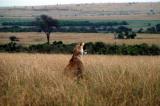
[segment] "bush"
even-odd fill
[[[0,45],[0,52],[26,52],[27,50],[27,48],[23,47],[15,42],[11,42],[9,43],[4,45]]]
[[[11,42],[15,42],[20,40],[15,36],[10,36],[9,38]]]
[[[145,32],[150,33],[160,33],[160,24],[157,24],[157,25],[147,28]]]
[[[115,31],[116,32],[115,39],[133,39],[137,36],[135,32],[132,31],[132,29],[122,26],[118,27]]]
[[[133,45],[124,45],[126,44],[120,45],[110,44],[106,44],[102,42],[95,42],[97,43],[87,42],[84,48],[87,50],[88,54],[109,54],[126,55],[160,55],[160,47],[154,45],[148,46],[150,45],[143,43],[145,44]],[[76,44],[75,43],[69,44],[63,44],[63,42],[61,41],[56,41],[49,45],[45,43],[43,44],[31,45],[28,47],[24,47],[14,42],[9,43],[4,45],[0,45],[0,52],[21,52],[38,53],[61,53],[66,54],[72,53],[73,49]]]

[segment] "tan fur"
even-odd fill
[[[76,45],[73,51],[73,53],[72,57],[69,62],[69,63],[64,70],[64,74],[73,78],[78,78],[76,79],[82,78],[84,69],[83,61],[82,63],[81,56],[83,55],[84,51],[83,49],[84,43],[80,43]]]

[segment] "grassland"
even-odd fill
[[[85,67],[84,78],[79,81],[74,81],[65,77],[62,73],[64,68],[67,64],[71,56],[72,55],[54,54],[35,54],[15,53],[11,54],[7,53],[0,53],[0,106],[160,106],[160,56],[124,56],[102,55],[84,55],[83,60]],[[9,22],[18,21],[27,22],[31,21],[41,14],[45,14],[61,20],[75,20],[104,21],[119,21],[124,20],[129,23],[128,27],[134,30],[141,28],[147,28],[160,23],[160,2],[156,3],[138,3],[92,4],[58,5],[51,6],[13,7],[8,7],[0,8],[0,27],[2,22]],[[111,44],[129,44],[129,45],[146,43],[149,44],[155,44],[160,46],[160,34],[140,34],[134,39],[121,40],[117,38],[115,41],[113,34],[107,33],[51,33],[51,42],[56,41],[62,41],[65,43],[82,42],[95,42],[99,41]],[[10,43],[9,37],[14,36],[18,37],[20,41],[18,43],[25,45],[37,44],[46,42],[46,36],[44,33],[30,32],[14,33],[6,32],[8,33],[0,32],[0,44]]]
[[[0,10],[0,17],[4,18],[33,18],[42,14],[45,14],[53,17],[59,19],[87,19],[96,20],[94,19],[101,20],[111,19],[114,20],[159,20],[160,16],[160,4],[159,2],[153,3],[149,2],[151,3],[100,3],[82,4],[76,4],[60,5],[40,6],[32,6],[12,7],[1,7]]]
[[[160,45],[160,34],[138,34],[136,38],[136,39],[121,40],[119,39],[115,40],[113,34],[103,33],[52,33],[51,36],[51,42],[56,41],[63,41],[65,43],[82,42],[80,41],[87,42],[94,42],[101,41],[110,44],[112,44],[116,42],[118,44],[143,44],[141,43],[153,44]],[[9,37],[13,35],[19,38],[20,42],[19,43],[23,45],[27,45],[34,44],[42,43],[46,42],[46,35],[43,33],[29,32],[27,33],[0,33],[0,44],[2,44],[10,42],[9,39]]]
[[[60,106],[138,106],[159,106],[160,102],[160,56],[154,56],[156,57],[148,56],[105,56],[91,55],[87,55],[83,57],[83,61],[85,66],[84,78],[78,82],[68,79],[63,76],[62,72],[70,57],[70,55],[66,55],[58,54],[60,55],[50,54],[13,54],[1,53],[0,56],[0,105],[3,106],[27,106],[25,105],[40,106],[44,105],[47,106],[53,105]]]

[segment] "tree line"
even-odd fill
[[[156,24],[155,26],[150,27],[146,29],[146,32],[151,33],[160,33],[160,24]],[[143,32],[143,29],[141,29],[141,32]]]
[[[97,54],[108,55],[106,54],[114,55],[112,54],[121,55],[160,55],[160,47],[155,45],[141,44],[130,45],[122,44],[123,45],[107,44],[102,42],[98,42],[92,43],[94,42],[87,42],[84,48],[87,50],[88,54]],[[72,51],[76,44],[74,43],[69,44],[65,44],[61,41],[57,41],[53,42],[52,43],[48,45],[47,43],[42,44],[30,45],[27,47],[23,47],[25,46],[20,45],[16,42],[14,41],[13,43],[13,41],[7,44],[0,45],[0,52],[10,52],[14,53],[19,52],[36,53],[59,53],[68,54],[72,53]],[[11,38],[14,39],[16,38]]]
[[[127,25],[129,24],[125,21],[118,22],[114,21],[109,22],[93,21],[80,21],[58,20],[54,19],[49,16],[45,15],[40,15],[42,16],[36,17],[37,18],[33,21],[17,22],[3,22],[2,25],[3,27],[0,28],[0,32],[40,32],[42,31],[46,33],[51,32],[79,32],[88,33],[93,32],[91,33],[100,32],[112,32],[116,30],[116,29],[113,28],[113,26]],[[48,31],[44,31],[44,29],[45,27],[45,30],[49,30]],[[57,28],[52,28],[55,27]]]
[[[53,19],[52,17],[46,15],[42,15],[38,17],[36,17],[36,18],[34,22],[33,22],[36,27],[33,27],[32,30],[34,30],[34,28],[35,28],[36,31],[41,32],[41,31],[44,32],[47,38],[47,42],[49,45],[50,40],[50,36],[51,32],[55,32],[59,31],[60,32],[64,30],[66,30],[66,29],[65,29],[61,27],[60,28],[60,23],[57,19]],[[115,36],[116,40],[117,38],[120,39],[134,39],[136,35],[137,34],[133,33],[132,29],[126,28],[128,27],[121,26],[120,27],[116,28],[118,29],[110,28],[111,31],[119,33]],[[98,31],[99,29],[94,26],[98,25],[104,25],[107,23],[103,23],[101,22],[97,24],[95,24],[96,22],[95,23],[91,23],[88,21],[82,24],[83,25],[95,25],[93,26],[88,28],[83,27],[79,28],[77,28],[73,27],[72,30],[68,28],[67,29],[67,32],[73,31],[73,33],[76,29],[76,32],[94,32],[94,33]],[[19,27],[17,26],[14,27],[10,29],[9,27],[9,31],[10,30],[16,31],[19,30]],[[72,23],[68,25],[79,25],[79,22],[78,24],[74,22],[74,24]],[[123,22],[119,24],[124,24],[126,25],[127,23],[125,21],[121,21]],[[117,23],[112,23],[113,25],[117,25]],[[25,30],[29,32],[31,31]],[[1,32],[1,28],[0,30]],[[7,31],[7,28],[6,29]],[[4,29],[3,30],[4,32]]]
[[[68,20],[59,20],[59,25],[62,26],[98,26],[96,27],[101,26],[112,26],[123,25],[127,25],[129,24],[125,21],[116,22],[118,21],[115,21],[107,22],[103,21],[105,22],[99,21],[95,21],[97,22],[91,21],[84,21],[78,20],[80,21],[72,20],[74,21]],[[37,22],[36,24],[35,20],[33,21],[23,21],[25,22],[21,21],[17,21],[3,22],[2,25],[5,26],[36,26]],[[44,16],[43,14],[42,16]]]
[[[117,22],[116,21],[110,22],[98,22],[82,21],[74,21],[64,20],[66,21],[62,20],[56,20],[58,21],[58,25],[61,26],[57,29],[52,29],[52,32],[77,32],[86,33],[90,33],[107,32],[105,33],[114,32],[116,30],[118,29],[113,27],[117,26],[122,26],[127,25],[129,24],[125,21]],[[2,25],[3,27],[0,28],[0,32],[40,32],[41,30],[37,25],[37,20],[30,22],[3,22]]]

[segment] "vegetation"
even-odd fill
[[[98,42],[100,41],[109,44],[115,44],[115,42],[118,46],[120,43],[120,45],[124,44],[128,45],[132,45],[146,43],[149,45],[153,45],[152,44],[159,46],[160,44],[160,34],[152,34],[136,33],[137,35],[135,39],[114,39],[114,34],[112,33],[65,33],[58,32],[51,34],[50,42],[59,41],[64,41],[62,42],[66,44],[78,42],[84,41],[82,42]],[[30,32],[18,32],[14,33],[10,32],[0,32],[0,44],[5,44],[10,42],[9,37],[13,35],[20,39],[18,43],[24,46],[26,46],[34,44],[38,44],[45,43],[46,41],[46,36],[44,36],[44,33]]]
[[[106,44],[102,42],[98,42],[94,43],[90,42],[88,44],[87,42],[85,47],[89,55],[90,54],[109,54],[126,55],[160,55],[160,47],[156,46],[157,45],[152,45],[150,46],[146,44],[132,45],[124,45],[126,44],[120,45],[110,44]],[[12,42],[8,44],[0,45],[0,51],[3,52],[22,52],[39,53],[68,53],[72,53],[72,51],[75,45],[75,43],[69,44],[63,44],[63,42],[62,41],[56,42],[56,41],[49,45],[47,43],[43,44],[31,45],[28,47],[24,47],[14,42]]]
[[[101,31],[108,32],[113,32],[114,30],[113,28],[112,30],[112,26],[127,25],[129,24],[125,21],[116,22],[116,21],[107,22],[103,22],[99,21],[101,22],[87,21],[73,21],[67,20],[69,21],[59,20],[59,26],[62,26],[58,29],[50,29],[50,32],[58,32],[56,31],[61,32],[97,32]],[[0,28],[0,31],[3,32],[36,32],[41,30],[42,29],[42,25],[39,29],[39,27],[36,27],[39,20],[40,19],[35,19],[38,20],[36,21],[31,21],[25,22],[27,21],[21,22],[23,21],[17,22],[4,22],[1,24],[5,27]],[[56,22],[49,22],[54,24]],[[108,26],[111,27],[111,28],[107,28]]]
[[[50,41],[49,43],[50,39],[50,35],[52,31],[53,33],[53,28],[57,28],[58,26],[58,20],[54,19],[53,19],[50,17],[46,15],[41,15],[41,16],[36,18],[36,23],[35,21],[36,24],[40,29],[42,31],[46,34],[47,38],[47,42],[49,45]]]
[[[111,9],[110,6],[113,7],[113,3],[106,6],[102,4],[94,5],[96,4],[78,4],[71,6],[64,7],[58,5],[54,8],[45,6],[35,7],[24,7],[2,8],[1,12],[6,14],[0,15],[0,42],[0,106],[160,106],[160,100],[160,39],[160,20],[153,20],[158,18],[157,4],[151,4],[154,8],[148,8],[150,4],[142,4],[133,3],[123,4],[115,5],[118,9],[116,11]],[[84,48],[88,54],[83,56],[83,62],[85,67],[84,76],[82,79],[77,81],[66,77],[63,72],[71,57],[71,54],[77,42],[81,42],[82,41],[86,43]],[[56,16],[62,19],[71,19],[69,20],[59,20],[53,19],[49,16],[45,15],[33,19],[37,14],[41,14],[42,11],[52,15],[57,14],[56,12],[61,11],[62,15]],[[36,32],[45,32],[47,39],[47,43],[41,43],[45,41],[45,36],[41,33]],[[146,7],[141,9],[141,11],[135,10],[136,6]],[[87,19],[89,20],[70,20],[76,18],[80,18]],[[90,7],[91,10],[94,8],[94,12],[84,8],[82,7]],[[105,20],[107,19],[124,19],[122,20]],[[130,19],[145,19],[143,20],[128,20]],[[126,10],[120,8],[127,6]],[[58,33],[60,32],[73,32],[71,33]],[[7,14],[13,12],[19,14]],[[52,36],[52,32],[58,32]],[[25,10],[23,15],[21,11]],[[130,6],[134,7],[131,10]],[[92,19],[99,19],[97,20],[90,20]],[[9,16],[11,18],[5,18]],[[148,19],[154,19],[152,20],[146,20]],[[15,17],[20,17],[16,19]],[[52,10],[54,9],[55,13]]]
[[[135,105],[144,106],[148,105],[153,106],[157,106],[160,102],[159,97],[160,99],[160,69],[159,65],[160,61],[160,56],[109,56],[87,55],[83,57],[85,68],[84,78],[78,82],[68,79],[62,75],[65,66],[67,65],[71,55],[62,55],[58,54],[54,55],[42,54],[13,54],[1,53],[0,56],[0,92],[0,104],[3,106],[8,106],[12,105],[21,106],[44,106],[42,105],[49,106],[51,105],[56,106],[106,106],[137,106]]]
[[[59,25],[62,26],[112,26],[123,25],[127,25],[129,24],[125,21],[119,21],[121,22],[113,21],[109,22],[105,21],[107,22],[103,21],[105,22],[101,21],[103,22],[99,21],[101,22],[97,21],[96,22],[92,21],[87,21],[83,20],[85,21],[78,20],[80,21],[72,20],[74,21],[68,20],[59,20]],[[2,25],[5,26],[36,26],[36,25],[35,21],[23,21],[25,22],[21,21],[12,21],[14,22],[10,21],[8,22],[2,22]]]
[[[15,42],[20,40],[15,36],[10,36],[9,38],[11,42]]]
[[[150,27],[146,29],[146,32],[151,33],[160,33],[160,24],[157,24],[157,25]]]
[[[41,30],[39,28],[35,27],[25,27],[15,26],[12,26],[8,27],[4,27],[0,28],[0,32],[40,32]]]
[[[132,31],[132,29],[122,26],[121,26],[117,28],[115,36],[115,39],[134,39],[136,37],[136,33]]]
[[[122,26],[123,26],[129,29],[132,29],[133,32],[146,33],[159,33],[158,26],[157,26],[158,24],[156,23],[160,23],[160,21],[158,20],[129,20],[125,21],[117,20],[119,21],[111,20],[106,20],[102,21],[94,20],[58,20],[59,22],[59,29],[53,29],[52,32],[85,32],[89,33],[96,32],[108,32],[106,33],[118,31],[117,27]],[[20,20],[20,22],[17,18],[17,20],[13,19],[14,20],[8,19],[4,20],[3,18],[2,23],[0,20],[0,22],[3,27],[0,28],[0,32],[37,32],[41,30],[38,28],[36,23],[35,20]],[[157,27],[155,31],[155,29],[156,25]]]

